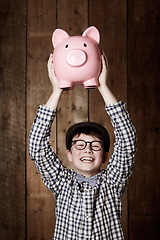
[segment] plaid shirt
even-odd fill
[[[124,239],[121,224],[121,216],[122,212],[121,199],[131,174],[136,150],[135,146],[136,140],[136,132],[125,106],[122,102],[120,102],[115,104],[106,106],[106,110],[110,117],[114,128],[115,136],[114,152],[109,161],[107,169],[100,171],[97,175],[97,182],[95,186],[91,187],[88,182],[78,183],[75,171],[71,169],[67,169],[62,163],[54,152],[49,142],[51,127],[56,111],[52,111],[44,106],[39,106],[38,111],[31,130],[29,140],[29,153],[32,160],[36,160],[35,164],[40,173],[41,173],[44,184],[52,191],[56,200],[56,224],[53,239],[56,240],[92,240],[90,239],[99,240],[113,240]]]

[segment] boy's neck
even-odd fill
[[[78,171],[75,171],[76,173],[83,176],[84,177],[89,178],[94,176],[98,174],[100,170],[98,172],[94,173],[89,173],[85,172],[87,173],[84,172],[82,173]]]

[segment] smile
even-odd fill
[[[95,160],[93,158],[89,157],[82,157],[80,160],[83,162],[93,162]]]

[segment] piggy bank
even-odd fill
[[[56,76],[59,82],[59,88],[66,89],[71,89],[76,84],[83,84],[84,88],[96,88],[98,85],[98,81],[97,79],[99,75],[101,68],[101,52],[99,47],[100,35],[98,30],[93,26],[88,28],[83,32],[82,36],[71,36],[65,31],[61,29],[56,29],[53,33],[52,37],[52,41],[54,49],[53,54],[53,59],[55,71]]]

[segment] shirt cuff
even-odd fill
[[[121,101],[118,102],[113,104],[107,104],[105,107],[106,110],[108,114],[111,118],[116,118],[116,116],[122,115],[124,110],[126,112],[125,106],[126,104]]]
[[[39,105],[38,108],[36,118],[35,120],[43,123],[44,124],[48,125],[52,124],[53,121],[56,114],[56,110],[52,110],[48,108],[44,105]]]

